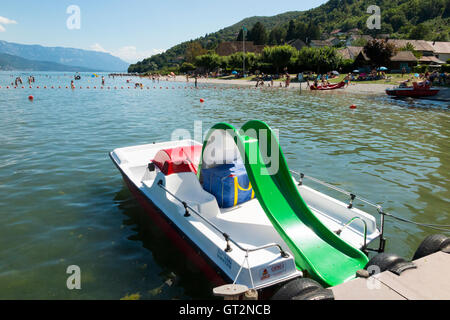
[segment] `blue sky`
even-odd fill
[[[181,42],[211,33],[236,23],[245,18],[252,16],[270,16],[289,11],[303,11],[323,4],[327,0],[312,0],[308,1],[286,0],[280,2],[272,0],[229,0],[225,1],[203,0],[193,0],[189,1],[173,0],[160,1],[150,0],[46,0],[38,1],[34,0],[6,1],[2,0],[0,11],[0,39],[11,42],[89,49],[109,52],[129,62],[133,62],[167,49]],[[66,12],[69,5],[77,5],[81,11],[81,24],[79,30],[68,30],[66,22],[70,15]]]

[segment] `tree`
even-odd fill
[[[267,34],[266,29],[262,23],[261,22],[257,22],[253,27],[251,31],[250,32],[249,38],[257,45],[265,45],[267,42]]]
[[[243,41],[244,37],[244,32],[243,28],[242,28],[239,33],[237,38],[236,41]]]
[[[196,68],[196,66],[190,63],[186,62],[184,62],[181,66],[179,71],[182,72],[183,72],[187,73],[195,70]]]
[[[359,38],[355,40],[351,43],[352,46],[363,47],[367,44],[368,40],[362,37]]]
[[[429,37],[430,39],[432,33],[431,29],[428,25],[424,24],[420,24],[412,28],[409,34],[409,39],[415,39],[419,40],[421,39],[426,40],[430,40]]]
[[[297,50],[289,45],[282,45],[284,46],[267,47],[263,49],[262,55],[262,59],[266,62],[271,63],[275,68],[277,72],[284,68],[288,66],[292,59],[295,55]]]
[[[283,44],[286,38],[286,30],[282,28],[278,27],[275,27],[270,33],[268,39],[268,44],[273,45],[278,45]]]
[[[417,59],[419,59],[424,55],[420,52],[415,50],[415,49],[414,45],[409,42],[405,45],[405,47],[399,49],[399,51],[409,51],[413,53]]]
[[[294,40],[296,37],[296,25],[294,20],[290,20],[289,25],[287,31],[286,37],[286,41]]]
[[[311,20],[309,26],[308,24],[307,34],[308,42],[310,42],[310,40],[315,40],[320,39],[321,35],[321,31],[320,28],[317,23],[313,23]]]
[[[227,68],[235,70],[242,70],[243,66],[243,62],[244,56],[243,52],[237,52],[227,57]],[[257,59],[258,57],[253,53],[246,53],[245,56],[245,60],[246,70],[253,70],[256,65]]]
[[[395,15],[390,18],[389,21],[392,26],[394,31],[397,32],[402,26],[406,25],[408,21],[407,20],[403,12],[400,11]]]
[[[199,56],[196,57],[196,61],[195,63],[197,66],[205,68],[208,71],[212,71],[218,68],[221,64],[221,57],[218,55],[214,53],[210,54],[207,54]]]
[[[298,54],[297,61],[296,59],[295,63],[298,69],[303,70],[322,72],[326,72],[330,71],[335,70],[340,66],[351,63],[348,61],[344,63],[342,56],[338,53],[336,49],[330,47],[316,48],[304,47]]]
[[[196,41],[194,42],[190,42],[187,47],[185,55],[186,61],[190,63],[194,63],[197,56],[203,55],[207,53],[207,50],[203,48],[203,47],[200,42]]]
[[[378,67],[389,64],[391,58],[395,55],[396,49],[394,45],[384,40],[379,40],[375,39],[369,41],[363,50],[367,57]]]

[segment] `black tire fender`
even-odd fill
[[[276,292],[272,297],[271,300],[293,300],[294,298],[303,294],[314,292],[323,288],[319,283],[311,279],[307,278],[297,278],[288,282],[281,287]]]
[[[301,300],[306,301],[304,300],[310,301],[314,300],[329,301],[335,300],[333,292],[329,289],[322,289],[324,288],[310,292],[306,292],[297,296],[296,296],[291,300]]]
[[[445,250],[446,248],[450,246],[450,238],[440,234],[435,234],[429,236],[425,238],[419,246],[414,255],[413,260],[417,260],[437,252],[441,250]]]
[[[368,271],[371,276],[378,272],[380,273],[388,270],[392,268],[401,263],[405,263],[406,261],[405,259],[395,254],[389,253],[382,253],[373,257],[368,263],[365,267],[364,269]]]

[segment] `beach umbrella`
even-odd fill
[[[389,69],[385,67],[381,67],[377,70],[380,71],[386,71]]]
[[[233,71],[232,73],[233,75],[237,75],[239,73],[237,71]]]
[[[359,73],[359,70],[353,70],[353,73]]]
[[[337,76],[341,74],[340,73],[336,71],[332,71],[332,74],[337,75]]]
[[[421,77],[420,76],[417,72],[414,76],[417,78]]]

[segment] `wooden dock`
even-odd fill
[[[379,274],[366,279],[364,278],[359,278],[332,288],[336,300],[450,300],[450,253],[439,252],[413,262],[418,268],[404,271],[400,276],[388,271]]]

